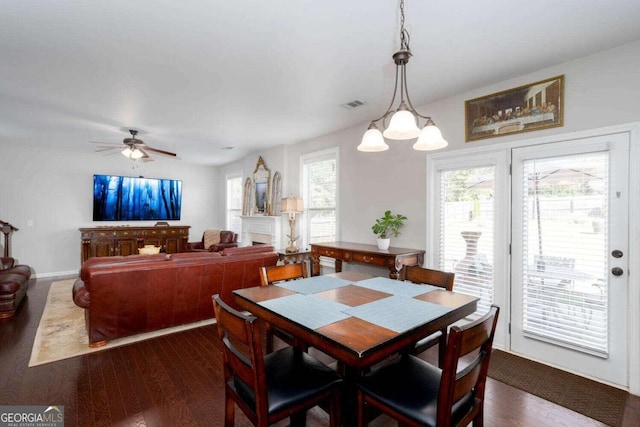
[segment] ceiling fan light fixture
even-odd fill
[[[122,154],[126,157],[133,160],[136,160],[141,158],[144,157],[144,153],[141,150],[134,146],[132,150],[132,147],[128,147],[121,151]]]
[[[358,148],[359,151],[385,151],[388,147],[384,142],[376,141],[370,142],[369,138],[378,137],[376,133],[371,131],[373,125],[380,134],[375,122],[381,122],[384,128],[386,118],[391,116],[388,127],[380,135],[389,140],[407,140],[419,138],[412,148],[419,150],[433,150],[445,147],[449,144],[442,136],[440,131],[429,117],[422,115],[416,111],[411,102],[407,86],[406,67],[412,54],[409,45],[409,34],[404,25],[405,18],[404,9],[404,0],[400,0],[400,50],[394,53],[393,58],[396,68],[396,74],[394,90],[391,102],[386,112],[380,117],[372,121]],[[399,92],[400,103],[397,109],[392,108]],[[420,127],[420,119],[425,119],[426,123],[421,132]],[[371,147],[382,147],[382,143],[387,148],[381,149],[371,149]]]
[[[130,158],[136,160],[141,158],[144,157],[144,153],[140,150],[138,148],[134,148],[134,149],[131,154]]]

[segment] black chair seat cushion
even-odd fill
[[[307,399],[319,392],[329,389],[342,380],[338,374],[330,368],[307,354],[292,347],[288,347],[267,355],[264,359],[268,394],[268,413],[281,411]],[[231,385],[242,398],[251,408],[255,408],[255,401],[252,389],[241,380],[236,377]]]
[[[442,370],[416,357],[409,355],[405,355],[367,374],[358,381],[358,386],[371,396],[380,401],[387,406],[405,414],[413,420],[426,426],[436,426],[437,414],[437,400]],[[452,424],[456,425],[472,407],[474,400],[470,392],[453,406]]]

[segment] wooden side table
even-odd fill
[[[279,257],[279,261],[282,261],[284,264],[301,263],[311,259],[311,250],[301,250],[295,253],[286,253],[284,249],[280,249],[282,250],[278,250]]]

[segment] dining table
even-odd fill
[[[383,360],[408,348],[418,340],[463,319],[476,311],[478,298],[463,293],[448,291],[435,286],[411,283],[384,277],[376,277],[356,272],[343,272],[283,282],[274,285],[246,288],[233,291],[235,301],[239,306],[272,325],[289,333],[303,342],[325,353],[338,361],[345,368],[345,375],[355,375]]]

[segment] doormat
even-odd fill
[[[611,426],[621,426],[628,396],[628,392],[552,367],[523,358],[500,350],[494,349],[492,353],[488,375],[494,379],[594,419]]]

